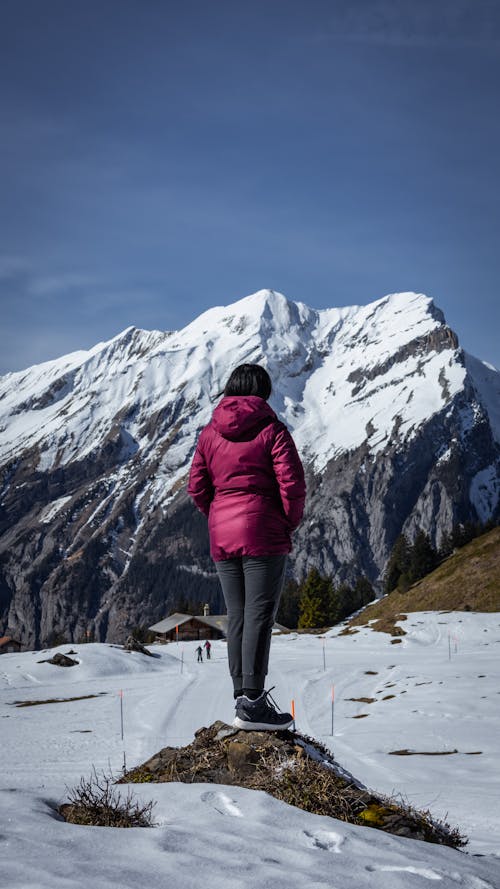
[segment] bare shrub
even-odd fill
[[[78,785],[71,789],[67,788],[68,794],[68,802],[61,805],[59,811],[66,821],[77,824],[99,826],[124,827],[149,827],[153,826],[152,812],[156,802],[151,801],[143,805],[134,798],[130,788],[123,794],[117,789],[114,777],[111,773],[99,773],[94,766],[89,778],[82,777]]]

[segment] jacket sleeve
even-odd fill
[[[211,502],[214,496],[214,489],[207,465],[203,449],[203,435],[200,435],[194,456],[191,465],[188,486],[188,493],[197,507],[204,515],[208,516]]]
[[[279,487],[284,512],[293,531],[299,525],[303,514],[306,490],[303,467],[291,434],[285,426],[280,424],[280,428],[274,441],[271,452],[274,470]]]

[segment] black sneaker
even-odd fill
[[[291,714],[278,711],[277,704],[270,695],[270,691],[264,691],[255,701],[243,695],[236,699],[236,715],[232,723],[234,727],[245,730],[282,730],[287,729],[293,724],[294,720]]]

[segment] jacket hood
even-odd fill
[[[255,435],[265,426],[277,419],[276,414],[264,399],[257,396],[225,396],[215,409],[212,418],[212,424],[215,430],[225,438],[235,441],[251,436],[252,431]]]

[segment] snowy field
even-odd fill
[[[214,642],[211,662],[195,663],[195,643],[150,647],[159,656],[154,659],[104,644],[65,645],[51,651],[1,655],[0,660],[0,736],[1,740],[0,817],[0,885],[6,889],[42,889],[167,887],[171,889],[258,887],[357,889],[416,889],[435,883],[444,889],[500,889],[500,780],[498,754],[500,730],[500,614],[424,613],[408,615],[401,644],[391,644],[389,636],[364,629],[355,635],[340,637],[335,629],[325,638],[293,634],[273,639],[269,680],[283,710],[295,701],[297,729],[322,741],[333,751],[339,763],[370,788],[397,796],[450,822],[471,838],[465,853],[309,814],[249,789],[203,784],[132,785],[134,793],[145,801],[155,799],[155,828],[116,829],[70,825],[60,820],[54,809],[65,797],[65,788],[90,775],[91,766],[120,773],[125,749],[127,768],[139,764],[163,746],[189,744],[196,729],[217,719],[232,721],[233,705],[224,642]],[[79,666],[63,668],[38,661],[74,648]],[[18,708],[15,702],[86,696],[93,698]],[[124,743],[121,739],[119,691],[123,690]],[[331,686],[335,696],[334,731],[331,736]],[[398,757],[389,752],[404,749],[420,753]],[[348,700],[362,697],[376,699],[371,703]]]

